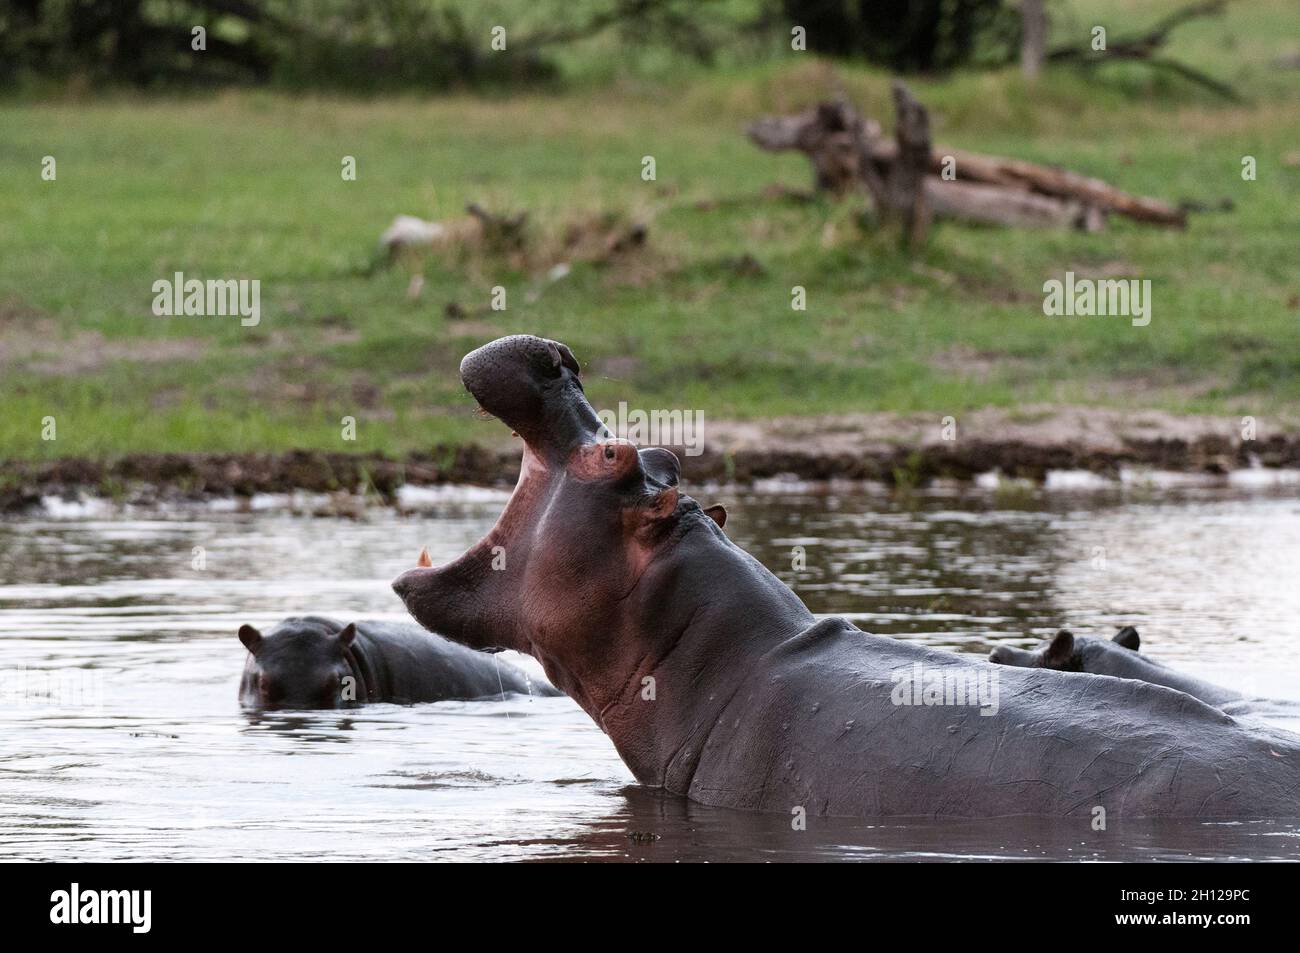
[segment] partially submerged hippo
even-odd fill
[[[1176,689],[1217,707],[1244,700],[1242,694],[1176,671],[1138,652],[1141,642],[1137,629],[1126,625],[1111,640],[1075,635],[1064,629],[1032,651],[1008,646],[998,646],[990,652],[989,660],[998,664],[1030,668],[1045,668],[1059,671],[1078,672],[1139,680]]]
[[[551,680],[576,700],[605,731],[638,780],[710,805],[800,813],[851,815],[1076,815],[1096,818],[1095,808],[1126,815],[1300,816],[1300,737],[1238,722],[1186,694],[1143,682],[1011,667],[864,633],[843,619],[816,619],[790,589],[726,537],[717,520],[678,490],[678,460],[662,448],[641,450],[610,436],[585,398],[573,354],[557,342],[521,335],[500,339],[469,354],[461,364],[462,380],[477,402],[524,438],[519,482],[498,521],[483,540],[447,566],[409,569],[393,585],[418,622],[474,649],[514,648],[539,658]]]
[[[240,703],[250,707],[303,709],[344,707],[371,702],[408,703],[483,698],[508,692],[559,695],[550,685],[532,685],[520,669],[429,633],[413,625],[380,621],[362,621],[345,625],[328,618],[307,616],[286,618],[265,635],[250,625],[240,626],[239,639],[249,651],[239,689]]]

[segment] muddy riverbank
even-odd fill
[[[1239,470],[1294,470],[1300,467],[1300,432],[1263,421],[1238,418],[1176,416],[1158,411],[1131,412],[1093,408],[1032,408],[1014,414],[990,409],[950,419],[934,415],[871,414],[746,422],[704,421],[702,451],[694,456],[679,450],[684,482],[745,484],[784,477],[806,480],[860,480],[915,487],[940,479],[967,481],[989,474],[1041,482],[1053,471],[1080,471],[1112,479],[1135,469],[1222,477]],[[230,497],[292,492],[361,494],[392,503],[401,487],[450,484],[509,486],[518,474],[519,443],[493,438],[486,423],[484,443],[436,447],[404,457],[320,450],[243,454],[209,453],[135,454],[95,459],[7,460],[0,468],[0,511],[13,512],[39,505],[43,498],[89,494],[132,502]]]

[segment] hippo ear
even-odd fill
[[[1140,639],[1139,634],[1135,627],[1131,626],[1125,626],[1112,639],[1113,642],[1133,651],[1138,651],[1140,646]]]
[[[356,629],[355,624],[349,622],[340,632],[338,636],[340,641],[345,648],[351,645],[356,635]]]
[[[715,504],[705,508],[704,512],[721,528],[725,527],[727,519],[727,510],[721,505]]]
[[[249,625],[245,624],[240,626],[238,633],[238,637],[250,653],[255,654],[262,641],[262,635],[257,629]]]
[[[1053,638],[1044,653],[1044,665],[1049,668],[1058,669],[1068,666],[1074,650],[1074,641],[1072,633],[1067,630],[1061,629]]]

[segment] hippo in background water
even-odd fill
[[[1068,672],[1078,672],[1144,681],[1181,691],[1209,704],[1233,713],[1263,714],[1271,710],[1283,715],[1294,714],[1295,703],[1282,700],[1251,698],[1235,691],[1177,671],[1139,652],[1141,641],[1137,628],[1126,626],[1110,639],[1074,635],[1067,630],[1062,630],[1035,649],[1029,650],[1008,646],[999,646],[990,651],[989,660],[997,664],[1031,668],[1044,668]]]
[[[481,347],[462,361],[461,378],[480,406],[516,432],[525,442],[518,484],[493,528],[461,557],[439,567],[420,564],[393,581],[394,589],[420,624],[475,649],[510,648],[538,658],[552,682],[571,696],[609,736],[638,781],[713,806],[813,815],[1068,816],[1087,824],[1099,807],[1115,816],[1300,817],[1300,736],[1240,722],[1182,692],[1138,681],[1013,667],[862,632],[845,619],[817,619],[786,585],[725,535],[718,517],[678,490],[679,461],[666,449],[639,449],[611,435],[585,397],[575,357],[563,344],[518,334]]]
[[[239,689],[240,702],[247,707],[293,709],[330,709],[375,702],[410,703],[497,697],[506,692],[551,696],[561,694],[546,683],[531,684],[523,671],[488,655],[465,648],[413,625],[380,621],[362,621],[345,625],[322,616],[288,617],[264,635],[251,625],[240,626],[239,639],[249,651]]]

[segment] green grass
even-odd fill
[[[594,404],[700,408],[713,418],[873,410],[960,411],[1054,401],[1300,419],[1300,168],[1283,161],[1300,149],[1300,75],[1268,66],[1300,36],[1300,7],[1278,0],[1233,5],[1227,17],[1185,26],[1168,52],[1235,83],[1251,100],[1234,107],[1180,83],[1118,66],[1089,76],[1062,69],[1027,89],[1014,70],[911,83],[932,110],[937,143],[1065,165],[1141,194],[1236,203],[1233,212],[1198,216],[1184,233],[1114,221],[1101,235],[938,226],[918,260],[901,253],[893,236],[860,228],[854,203],[803,205],[759,196],[773,181],[803,188],[810,176],[802,157],[758,152],[740,133],[747,120],[834,93],[831,67],[801,53],[751,66],[527,96],[339,101],[240,92],[199,99],[98,98],[85,101],[0,103],[0,457],[313,447],[402,452],[441,442],[494,436],[460,388],[455,369],[463,352],[499,334],[526,331],[565,340],[584,363]],[[498,209],[526,209],[544,243],[581,214],[609,210],[650,221],[650,250],[619,265],[581,264],[530,302],[539,276],[483,257],[424,262],[425,294],[410,302],[404,265],[366,275],[377,237],[396,213],[453,218],[470,199]],[[1152,279],[1155,311],[1149,328],[1132,328],[1124,318],[1050,319],[1041,314],[1042,282],[1069,269]],[[152,282],[179,270],[190,276],[261,279],[262,325],[243,329],[237,318],[152,316]],[[1150,22],[1171,3],[1074,3],[1057,33],[1106,23],[1114,35]],[[866,113],[891,118],[887,75],[841,67],[838,77]],[[445,303],[485,309],[496,284],[507,288],[509,309],[449,321]],[[759,276],[740,274],[731,261],[748,253],[764,266]],[[1258,158],[1259,181],[1241,181],[1241,156]],[[359,180],[341,181],[341,156],[357,156]],[[340,418],[358,419],[356,444],[340,440]],[[40,181],[43,155],[58,159],[57,182]],[[656,157],[658,181],[640,180],[641,156]],[[793,285],[807,288],[807,311],[790,310]],[[58,440],[40,440],[43,417],[56,417]]]

